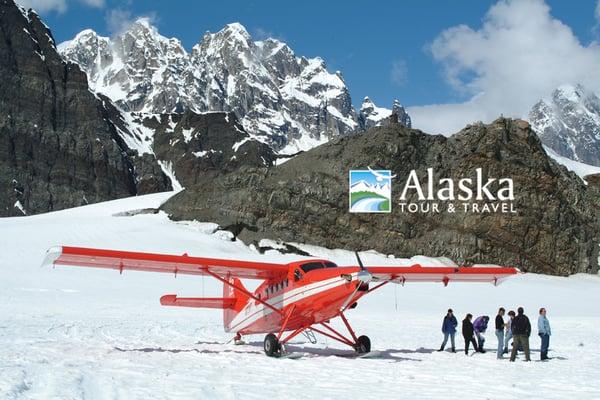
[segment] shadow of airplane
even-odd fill
[[[114,350],[121,352],[140,352],[147,353],[156,352],[160,353],[163,352],[176,354],[181,353],[215,354],[226,353],[249,354],[263,354],[262,347],[264,343],[255,341],[241,345],[239,350],[230,349],[214,350],[194,348],[188,349],[173,349],[158,347],[126,348],[114,347]],[[357,352],[350,350],[331,348],[325,348],[305,347],[303,343],[291,344],[286,346],[286,350],[291,353],[301,353],[305,356],[312,357],[330,357],[353,358],[358,358]],[[397,362],[402,361],[413,361],[420,362],[420,359],[400,356],[396,354],[429,354],[435,351],[432,349],[419,348],[414,350],[410,349],[398,349],[374,350],[378,354],[372,359],[380,359],[393,361]],[[209,341],[200,341],[195,344],[202,345],[224,345],[224,343]],[[258,348],[262,350],[250,350]]]

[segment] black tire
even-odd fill
[[[369,353],[371,350],[371,344],[370,340],[367,336],[363,335],[359,337],[358,336],[357,342],[355,346],[355,351],[356,349],[357,353],[362,354]]]
[[[270,357],[275,357],[279,355],[280,354],[281,346],[277,338],[274,334],[271,333],[267,335],[266,336],[264,340],[264,350],[266,355]]]

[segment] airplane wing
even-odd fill
[[[288,273],[288,266],[282,264],[249,261],[196,257],[186,255],[174,255],[101,249],[61,246],[49,249],[43,265],[91,267],[96,268],[115,269],[121,272],[127,270],[170,273],[174,274],[205,275],[215,274],[223,277],[230,275],[238,278],[261,279],[280,277]]]
[[[381,281],[389,281],[395,283],[403,284],[407,282],[440,282],[446,285],[450,282],[489,282],[497,285],[504,279],[519,272],[518,268],[506,267],[424,267],[417,264],[412,266],[404,267],[370,266],[366,269],[372,274],[374,282]]]

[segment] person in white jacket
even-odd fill
[[[549,347],[549,343],[551,332],[550,324],[546,316],[546,309],[541,307],[539,311],[538,324],[538,334],[541,339],[541,361],[551,359],[547,355]]]
[[[515,312],[511,309],[508,313],[509,318],[506,324],[506,329],[504,339],[504,349],[503,354],[508,354],[509,350],[508,351],[508,346],[510,339],[512,339],[513,335],[512,334],[512,320],[513,320],[515,316]]]

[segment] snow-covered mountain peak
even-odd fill
[[[359,112],[358,119],[361,129],[366,130],[372,127],[384,125],[389,122],[389,118],[393,113],[397,115],[399,123],[407,127],[411,128],[411,119],[397,98],[393,102],[392,109],[389,109],[377,106],[368,96],[364,98]]]
[[[567,84],[563,84],[553,91],[552,95],[552,99],[555,101],[578,102],[584,97],[586,92],[584,88],[581,84],[571,85]]]
[[[562,156],[577,161],[596,166],[600,166],[600,98],[580,84],[564,84],[555,89],[549,99],[542,99],[533,106],[529,114],[529,119],[533,128],[544,144]]]
[[[375,105],[371,99],[367,96],[365,96],[361,105],[361,111],[366,110],[374,109]]]
[[[233,22],[235,23],[230,23],[225,26],[219,33],[223,33],[228,35],[233,38],[240,40],[247,41],[251,39],[250,35],[247,30],[242,24],[238,22]]]
[[[330,73],[322,57],[308,58],[297,55],[285,42],[271,38],[255,42],[244,26],[236,22],[227,25],[216,33],[207,32],[188,54],[179,40],[163,37],[148,19],[139,19],[113,38],[102,37],[89,30],[81,33],[72,40],[60,46],[60,52],[65,59],[79,64],[86,73],[92,90],[107,96],[123,111],[160,114],[165,113],[179,113],[188,110],[198,113],[213,111],[234,112],[249,134],[271,145],[275,150],[287,154],[308,149],[339,135],[343,135],[360,129],[357,116],[352,104],[349,91],[340,72]]]

